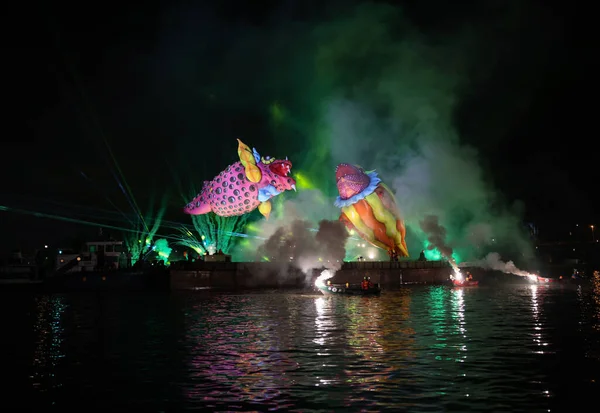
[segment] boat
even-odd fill
[[[152,262],[140,258],[133,266],[131,261],[132,257],[123,241],[106,239],[86,242],[83,252],[73,253],[61,249],[56,257],[56,267],[54,273],[45,279],[45,287],[51,291],[98,291],[121,290],[137,291],[148,290],[169,290],[169,269],[160,260]]]
[[[366,296],[377,296],[381,294],[381,289],[379,285],[376,285],[367,289],[362,289],[360,285],[354,284],[330,284],[328,285],[317,285],[317,288],[325,295],[343,295]]]
[[[575,276],[567,277],[559,276],[558,278],[554,277],[549,277],[537,276],[537,284],[540,285],[548,284],[557,285],[580,285],[589,283],[591,280],[588,278],[584,278],[579,276]]]
[[[55,250],[45,248],[39,251],[39,255],[35,257],[26,257],[19,253],[13,254],[9,259],[9,263],[0,267],[0,291],[18,291],[58,293],[70,291],[109,291],[113,290],[134,291],[169,291],[169,268],[159,263],[143,261],[133,267],[128,261],[126,252],[122,241],[92,241],[86,243],[85,250],[78,253],[64,249],[57,249],[55,258],[51,258]],[[40,262],[48,264],[42,266]]]
[[[466,287],[477,286],[479,282],[480,281],[474,280],[462,280],[452,279],[452,282],[454,286],[461,287]]]

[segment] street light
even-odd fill
[[[591,231],[592,229],[593,242],[596,242],[595,237],[594,229],[594,225],[590,225]]]

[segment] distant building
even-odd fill
[[[77,253],[66,251],[60,251],[56,258],[56,270],[69,266],[64,272],[70,272],[93,271],[97,269],[115,269],[124,268],[128,266],[127,250],[122,241],[91,241],[85,243],[84,251]]]

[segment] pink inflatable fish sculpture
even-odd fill
[[[271,204],[270,199],[286,190],[296,190],[294,179],[289,175],[292,165],[288,159],[280,160],[269,157],[261,157],[254,147],[252,151],[245,144],[238,139],[238,155],[241,160],[229,166],[211,181],[205,181],[201,191],[189,204],[184,207],[184,213],[192,215],[199,215],[211,212],[224,217],[246,214],[258,208],[262,215],[268,219],[271,211]]]

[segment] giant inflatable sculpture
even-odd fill
[[[396,203],[395,197],[389,188],[383,184],[375,171],[366,172],[359,166],[347,164],[339,164],[336,169],[336,181],[339,194],[334,205],[342,209],[339,220],[345,224],[348,229],[356,231],[364,240],[379,248],[386,250],[393,257],[405,257],[409,256],[405,240],[405,226]]]
[[[211,212],[224,217],[246,214],[258,207],[259,211],[268,219],[271,211],[270,199],[286,190],[295,190],[295,180],[288,175],[293,164],[288,160],[277,160],[268,156],[262,158],[255,149],[251,149],[238,139],[238,151],[239,161],[229,166],[211,181],[205,181],[201,191],[189,204],[184,207],[184,212],[193,215],[199,215]]]

